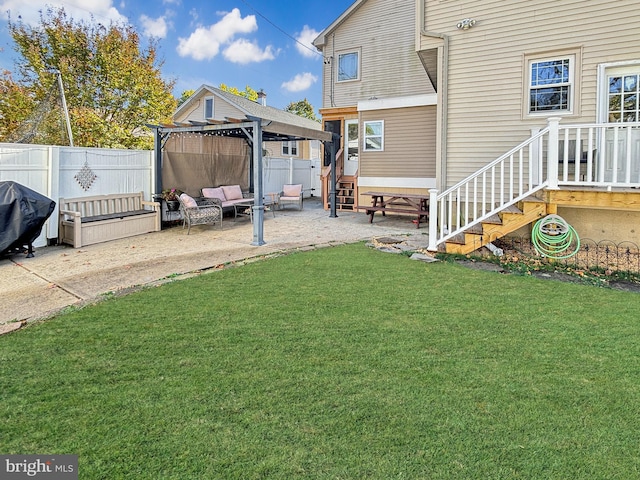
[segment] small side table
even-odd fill
[[[248,216],[253,223],[253,211],[254,199],[246,199],[246,201],[241,202],[234,204],[234,223],[238,217],[244,217]]]

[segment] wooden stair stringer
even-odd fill
[[[478,232],[477,229],[470,229],[462,233],[447,241],[445,248],[446,253],[457,254],[468,254],[488,244],[540,219],[547,214],[547,203],[542,200],[532,197],[530,197],[518,203],[518,207],[511,206],[498,213],[499,223],[495,215],[485,221],[481,222],[482,232]]]

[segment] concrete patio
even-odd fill
[[[337,218],[329,218],[329,212],[322,209],[319,198],[305,199],[303,211],[289,209],[277,211],[274,218],[270,213],[265,214],[264,229],[265,246],[252,246],[253,228],[248,218],[235,220],[225,218],[222,231],[218,226],[195,226],[189,235],[179,225],[157,232],[75,249],[67,245],[38,248],[33,259],[21,254],[0,258],[0,276],[4,279],[0,293],[0,334],[30,322],[50,316],[69,306],[80,306],[97,300],[109,293],[123,293],[140,287],[174,280],[254,259],[295,251],[356,242],[383,236],[407,236],[426,247],[428,243],[428,230],[426,224],[417,230],[409,217],[376,215],[372,224],[364,213],[340,211]]]

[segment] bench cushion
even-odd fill
[[[82,223],[88,223],[100,221],[105,220],[121,218],[146,214],[155,214],[155,212],[151,210],[136,210],[134,211],[122,212],[107,214],[86,217],[82,217],[81,220]]]
[[[227,200],[233,200],[242,199],[243,197],[242,191],[240,185],[229,185],[227,186],[223,186],[221,187]]]
[[[215,188],[204,188],[202,189],[202,193],[203,197],[208,198],[216,198],[220,200],[222,202],[226,201],[227,199],[223,190],[220,186]]]

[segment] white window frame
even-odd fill
[[[209,119],[213,119],[215,114],[215,104],[214,97],[212,96],[208,96],[204,98],[204,108],[203,115],[205,120]],[[207,108],[208,102],[210,102],[211,108],[211,114],[209,117],[207,114]]]
[[[524,110],[527,116],[552,116],[562,114],[571,115],[575,112],[577,99],[576,94],[578,87],[575,73],[577,69],[577,54],[574,52],[570,53],[564,52],[559,54],[531,55],[526,57],[526,79],[524,101],[525,99],[525,106]],[[567,99],[568,105],[566,109],[549,109],[536,111],[532,111],[531,106],[531,95],[534,90],[555,87],[568,87],[568,95]],[[532,70],[532,65],[549,61],[568,61],[568,78],[566,82],[557,83],[553,83],[545,85],[533,85]]]
[[[362,134],[363,140],[363,152],[379,152],[384,151],[384,120],[373,120],[371,121],[364,121]],[[380,134],[371,135],[367,134],[368,124],[379,124],[381,130]],[[380,138],[380,148],[369,148],[367,141],[372,138]]]
[[[282,155],[285,156],[291,156],[296,157],[298,156],[299,148],[298,141],[290,141],[286,142],[282,142],[281,151]]]
[[[340,83],[357,81],[360,80],[360,73],[361,67],[360,60],[361,56],[359,50],[351,50],[347,51],[341,52],[337,54],[336,77],[336,82]],[[356,55],[356,74],[354,78],[350,77],[346,78],[341,78],[341,63],[342,57],[350,56],[351,55]]]

